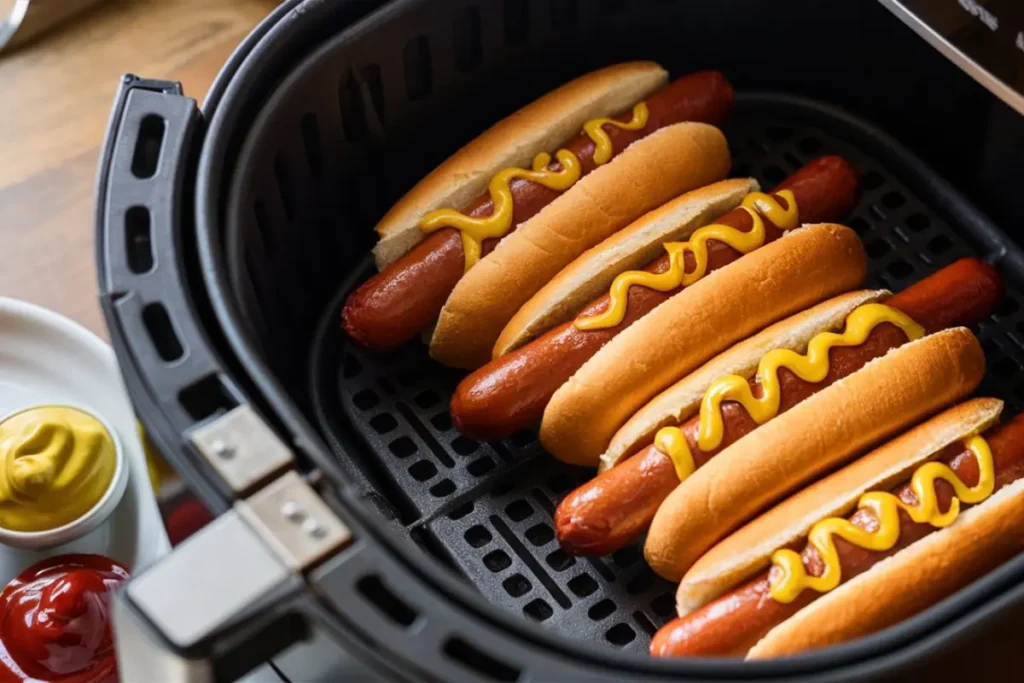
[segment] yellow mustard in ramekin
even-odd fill
[[[82,517],[104,496],[113,479],[117,461],[117,448],[106,427],[94,417],[80,410],[65,406],[44,406],[29,409],[10,416],[0,424],[0,527],[13,531],[26,532],[46,531],[60,527]]]

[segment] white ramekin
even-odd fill
[[[113,444],[115,453],[115,469],[110,483],[105,492],[92,508],[78,518],[66,524],[49,530],[28,532],[10,530],[0,527],[0,543],[15,548],[30,550],[46,549],[76,540],[89,533],[105,521],[118,505],[126,490],[129,477],[129,470],[120,440],[116,432],[108,422],[94,412],[81,406],[67,403],[58,403],[32,406],[20,409],[0,418],[0,424],[26,411],[42,407],[63,407],[79,411],[96,419],[106,431]]]

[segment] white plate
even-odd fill
[[[170,547],[149,480],[146,459],[136,431],[136,422],[112,349],[85,328],[51,311],[21,301],[0,297],[0,416],[31,406],[67,403],[78,405],[99,415],[118,433],[130,469],[128,486],[121,501],[108,519],[92,532],[72,542],[43,551],[31,551],[0,547],[0,588],[34,562],[54,555],[70,553],[92,553],[104,555],[122,563],[134,574],[166,554]]]

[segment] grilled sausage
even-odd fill
[[[410,251],[365,282],[348,297],[342,313],[342,326],[349,336],[362,346],[381,351],[391,350],[411,340],[436,319],[446,300],[465,271],[464,255],[460,232],[454,228],[443,228],[430,235]],[[633,142],[669,125],[684,121],[716,123],[724,118],[733,101],[732,87],[721,72],[705,71],[681,77],[646,99],[648,118],[645,126],[634,131],[607,125],[603,128],[612,142],[613,158]],[[510,185],[513,201],[513,222],[508,234],[555,199],[561,193],[525,179],[516,179]],[[589,136],[581,134],[564,146],[580,160],[584,176],[596,167],[593,157],[596,146]],[[493,202],[486,192],[460,211],[471,217],[489,216],[493,211]],[[491,252],[500,240],[496,238],[483,241],[481,257]],[[618,120],[629,121],[633,112],[626,112]],[[554,170],[560,168],[556,161],[549,167]]]
[[[611,553],[636,539],[650,524],[660,505],[680,482],[671,459],[652,445],[573,491],[557,507],[555,518],[556,533],[563,548],[575,554],[600,555]],[[905,313],[930,332],[958,325],[973,326],[992,312],[1002,298],[1004,286],[1001,276],[995,268],[977,259],[965,258],[927,277],[888,300],[886,304]],[[829,371],[824,381],[817,383],[804,382],[785,367],[779,369],[781,395],[779,414],[907,341],[905,334],[893,324],[885,323],[875,328],[862,345],[854,347],[834,347],[829,353]],[[701,451],[697,439],[700,417],[695,415],[681,426],[692,452],[696,466],[700,467],[716,454],[758,426],[739,403],[728,401],[722,404],[724,436],[719,447],[712,451]],[[753,378],[751,384],[755,396],[761,396],[759,386]]]
[[[540,420],[546,405],[556,390],[597,351],[621,331],[681,289],[662,292],[642,287],[633,287],[629,289],[626,316],[618,326],[604,329],[579,330],[570,322],[554,328],[528,344],[486,365],[469,375],[458,386],[451,400],[452,423],[464,434],[478,439],[493,440],[503,438]],[[788,189],[793,192],[802,223],[837,221],[850,211],[856,198],[858,180],[855,168],[838,156],[824,156],[811,161],[780,184],[775,192]],[[708,240],[708,273],[721,268],[741,257],[741,253],[718,241]],[[752,219],[744,210],[737,209],[714,221],[746,232],[752,228]],[[577,314],[577,318],[595,315],[608,309],[609,297],[605,295],[592,302]],[[646,270],[655,273],[665,272],[671,264],[666,254],[647,266]],[[773,241],[783,233],[766,218],[766,243]],[[695,266],[692,254],[686,253],[685,270],[692,271]],[[786,208],[785,199],[774,197]]]
[[[790,603],[779,602],[770,597],[770,571],[685,616],[674,620],[660,630],[652,640],[651,654],[662,657],[731,655],[742,656],[770,630],[819,596],[813,591],[805,591]],[[916,523],[901,508],[899,539],[889,551],[872,551],[854,545],[837,536],[832,538],[840,561],[842,583],[866,571],[875,564],[936,530],[926,522]],[[1024,476],[1024,414],[989,431],[986,435],[994,460],[997,490]],[[977,459],[958,442],[945,449],[938,459],[946,463],[966,485],[973,486],[978,482]],[[808,543],[800,555],[809,575],[820,576],[824,565],[817,549]],[[869,531],[878,526],[873,511],[860,509],[848,517],[855,526]],[[947,481],[939,479],[935,483],[940,511],[948,510],[954,491]],[[894,489],[893,494],[912,507],[918,501],[908,483]]]

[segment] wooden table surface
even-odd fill
[[[274,0],[104,0],[94,8],[11,54],[0,53],[0,295],[26,300],[62,313],[107,338],[98,302],[94,256],[93,194],[98,155],[121,74],[129,72],[145,77],[182,81],[186,94],[201,101],[220,68],[240,40],[279,3]]]

